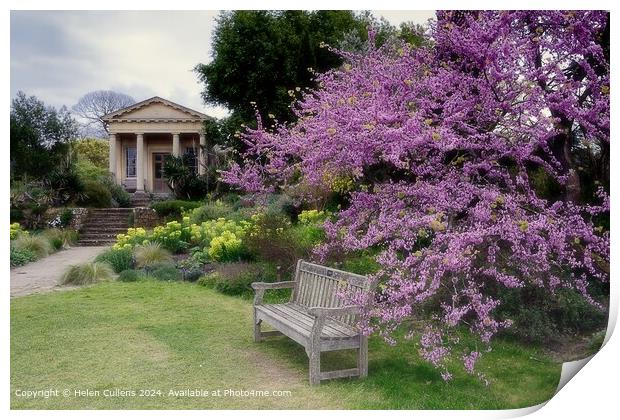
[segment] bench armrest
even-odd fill
[[[254,282],[250,285],[255,291],[262,290],[270,289],[274,289],[293,288],[296,282],[292,281],[286,281],[284,282],[276,282],[272,283],[262,282]]]
[[[286,281],[282,282],[276,282],[272,283],[262,282],[254,282],[250,285],[255,292],[254,301],[254,306],[262,304],[263,297],[266,290],[278,289],[293,288],[296,282],[294,281]]]
[[[355,315],[359,314],[360,310],[359,306],[349,306],[345,307],[338,307],[334,308],[322,307],[312,307],[307,310],[309,314],[315,317],[332,317],[348,315]]]

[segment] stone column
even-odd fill
[[[172,133],[173,139],[172,154],[177,157],[180,156],[180,146],[179,133]]]
[[[200,137],[200,146],[198,152],[198,171],[199,175],[203,175],[205,172],[207,161],[206,163],[205,156],[206,139],[205,134],[201,133],[199,139]]]
[[[114,181],[118,183],[119,179],[117,172],[117,165],[116,161],[117,155],[117,137],[115,133],[109,133],[109,172],[112,174]]]
[[[143,133],[136,133],[136,191],[144,191],[144,144]]]

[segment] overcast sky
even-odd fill
[[[85,93],[95,90],[112,90],[128,94],[139,101],[154,96],[159,96],[217,117],[225,116],[227,110],[204,105],[200,97],[201,86],[192,70],[196,64],[211,61],[210,43],[218,11],[137,11],[11,11],[11,99],[20,90],[38,97],[48,104],[58,107],[64,105],[71,107]],[[375,11],[376,17],[382,16],[395,25],[405,21],[424,23],[435,14],[431,11]]]

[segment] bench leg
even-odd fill
[[[320,370],[320,350],[316,349],[311,349],[309,356],[309,377],[310,385],[315,386],[320,384],[321,373]]]
[[[260,342],[262,338],[261,330],[261,326],[262,320],[258,320],[256,315],[256,311],[254,311],[254,341],[256,342]]]
[[[358,360],[359,378],[363,378],[367,377],[368,373],[368,337],[361,335],[360,338],[360,347],[358,351]]]

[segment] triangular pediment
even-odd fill
[[[111,113],[102,118],[106,121],[133,120],[148,120],[152,121],[163,120],[185,120],[192,121],[209,119],[207,115],[167,100],[159,97],[154,97]]]

